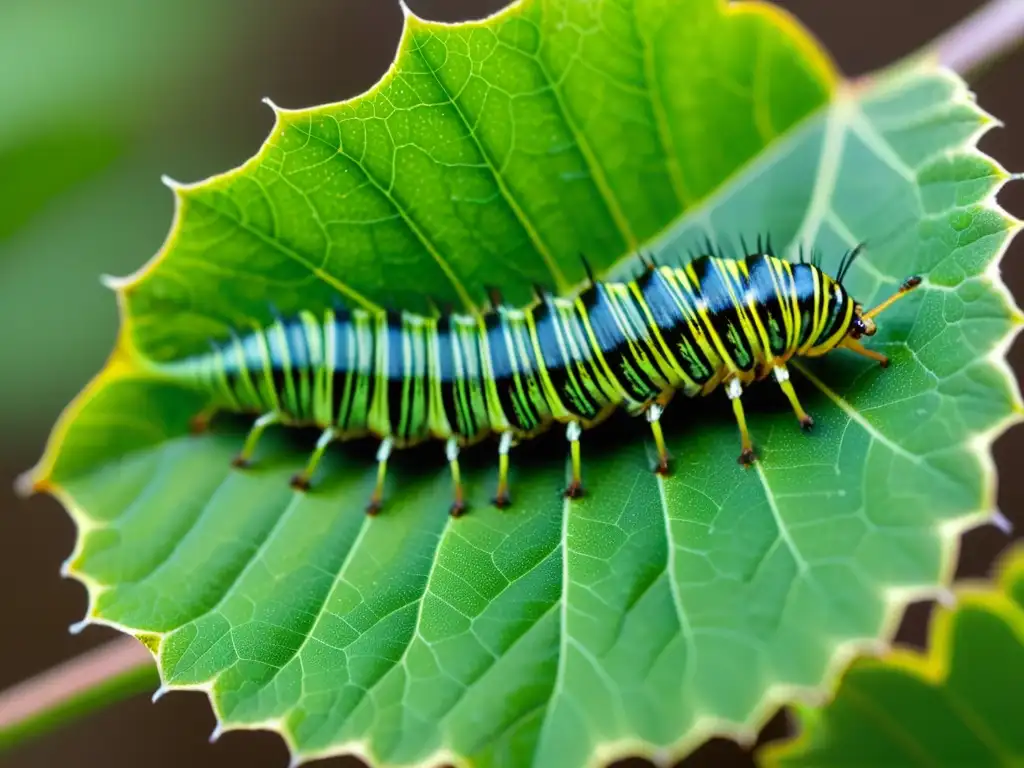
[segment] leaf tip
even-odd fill
[[[989,523],[1006,535],[1012,535],[1014,528],[1012,521],[999,510],[997,509],[993,511]]]
[[[403,18],[406,24],[413,22],[418,22],[422,23],[423,19],[416,15],[414,11],[408,5],[405,0],[399,0],[399,5],[403,15]]]
[[[92,620],[88,617],[69,625],[68,630],[69,634],[77,636],[79,634],[87,627],[92,624]]]
[[[978,114],[981,124],[988,129],[1005,127],[1005,122],[978,105],[972,94],[971,106],[975,109]]]
[[[15,479],[13,486],[16,496],[21,499],[26,499],[36,494],[45,490],[45,482],[35,476],[36,469],[33,468],[18,475]]]
[[[161,183],[173,191],[179,191],[184,189],[186,185],[174,179],[170,176],[166,174],[162,174],[160,178]]]
[[[208,738],[208,743],[212,744],[218,741],[224,731],[222,723],[218,722],[210,734]]]
[[[112,275],[104,273],[100,275],[99,282],[105,287],[116,292],[123,288],[127,282],[127,278]]]
[[[270,108],[276,116],[280,117],[282,115],[290,111],[295,111],[293,110],[289,110],[278,105],[269,97],[262,97],[261,102]]]
[[[151,695],[151,703],[155,703],[165,695],[170,689],[166,685],[162,685]]]

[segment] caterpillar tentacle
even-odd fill
[[[795,356],[819,356],[840,347],[887,364],[886,357],[863,346],[860,339],[875,334],[874,316],[921,282],[910,277],[895,295],[868,312],[815,263],[792,263],[777,257],[758,239],[758,253],[733,260],[714,250],[682,266],[659,265],[648,255],[638,278],[623,282],[597,281],[584,258],[588,279],[577,295],[558,299],[538,286],[536,301],[526,308],[508,307],[496,287],[489,290],[492,305],[479,316],[436,311],[430,315],[334,307],[317,314],[305,310],[288,317],[271,307],[271,322],[212,344],[212,351],[160,366],[161,372],[209,392],[211,405],[196,416],[192,427],[200,432],[218,410],[258,414],[233,464],[243,468],[255,460],[261,435],[272,425],[317,425],[323,431],[305,467],[291,479],[296,490],[307,490],[330,443],[370,435],[380,438],[377,480],[366,511],[375,515],[382,506],[390,452],[431,440],[444,441],[453,484],[452,516],[465,512],[466,498],[458,460],[460,451],[492,435],[498,437],[498,473],[494,504],[501,508],[510,504],[509,457],[512,445],[538,435],[557,423],[565,424],[572,472],[564,494],[573,499],[583,495],[581,435],[621,407],[648,420],[658,457],[654,472],[668,474],[669,458],[660,420],[672,395],[707,396],[721,385],[732,406],[740,434],[740,463],[748,465],[757,459],[742,404],[743,388],[773,374],[804,430],[814,425],[797,398],[785,363]],[[859,250],[844,255],[839,268],[844,275]]]

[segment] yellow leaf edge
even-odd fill
[[[1024,645],[1024,607],[1008,594],[1012,586],[1024,581],[1024,540],[1017,540],[1002,552],[997,561],[992,579],[965,579],[950,590],[952,599],[937,605],[931,618],[926,648],[922,651],[910,646],[894,646],[883,654],[857,656],[837,679],[829,700],[840,694],[844,679],[857,670],[886,670],[901,673],[935,687],[944,685],[948,678],[952,653],[952,635],[956,616],[965,609],[977,609],[997,616],[1013,629]],[[797,735],[766,744],[756,755],[758,765],[764,768],[778,768],[786,758],[801,756],[809,747],[813,728],[807,727],[809,722],[817,722],[821,716],[821,711],[801,708],[799,715],[804,722]]]
[[[394,78],[413,32],[454,27],[480,27],[519,14],[524,6],[540,0],[519,0],[483,19],[453,23],[428,21],[417,16],[400,0],[405,20],[394,60],[380,80],[365,92],[346,100],[296,110],[284,109],[265,99],[274,112],[274,125],[254,156],[235,168],[186,185],[163,177],[175,198],[171,228],[157,252],[138,270],[124,278],[105,276],[102,281],[115,292],[120,323],[113,349],[103,367],[60,414],[38,463],[16,479],[18,495],[51,494],[65,509],[79,530],[75,550],[61,567],[62,576],[76,578],[89,592],[89,607],[83,620],[73,625],[76,631],[89,624],[107,626],[138,638],[153,654],[159,668],[159,647],[162,636],[105,619],[95,614],[93,596],[99,587],[70,564],[78,557],[82,534],[92,523],[67,490],[53,479],[52,473],[66,433],[90,401],[107,386],[123,380],[147,380],[150,375],[131,339],[131,318],[125,297],[133,288],[143,283],[172,249],[177,238],[184,200],[190,190],[231,180],[259,161],[284,122],[296,115],[324,107],[356,104],[374,95]],[[837,646],[821,682],[813,687],[770,685],[747,725],[715,720],[700,721],[681,740],[657,750],[650,743],[632,738],[598,743],[588,765],[600,768],[627,757],[645,757],[661,767],[674,764],[712,737],[727,737],[748,748],[753,746],[760,731],[782,706],[795,700],[814,704],[828,699],[846,667],[864,654],[879,654],[888,649],[907,604],[947,593],[947,588],[890,590],[880,637],[868,640],[852,640]],[[724,15],[755,14],[779,26],[831,88],[832,98],[775,140],[796,132],[804,122],[867,88],[921,66],[934,70],[937,64],[930,55],[908,59],[880,73],[846,81],[824,47],[793,14],[765,0],[712,0]],[[985,489],[976,510],[941,527],[944,546],[940,585],[951,583],[959,553],[959,539],[965,531],[1002,519],[995,507],[996,473],[990,446],[1001,434],[1024,419],[1024,405],[1018,388],[1014,388],[1013,414],[973,440],[985,477]],[[978,108],[956,73],[948,73],[960,85],[965,101],[984,118],[984,124],[962,147],[983,156],[997,171],[1002,182],[992,191],[988,207],[1005,219],[1007,234],[990,263],[986,279],[1002,296],[1014,319],[1014,329],[993,347],[988,359],[1011,383],[1016,381],[1005,355],[1024,322],[1024,317],[1002,279],[998,268],[1011,241],[1024,224],[1003,210],[994,199],[1002,185],[1014,177],[975,147],[983,134],[1003,123]],[[223,713],[217,711],[211,682],[193,685],[167,685],[163,680],[153,700],[170,691],[204,691],[219,723],[210,737],[211,743],[225,732],[267,730],[278,734],[285,742],[292,757],[290,767],[333,756],[354,755],[370,766],[382,766],[364,740],[335,745],[321,752],[300,752],[280,718],[260,723],[225,724]],[[469,768],[475,763],[444,748],[418,762],[404,765],[426,768],[450,765]],[[749,163],[736,170],[742,175]]]

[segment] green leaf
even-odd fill
[[[131,278],[115,281],[124,324],[110,363],[61,418],[45,456],[28,481],[60,497],[81,530],[66,570],[90,588],[89,621],[155,636],[163,685],[209,691],[221,729],[272,728],[283,735],[297,759],[355,751],[376,764],[409,765],[444,759],[478,765],[578,766],[633,753],[683,755],[714,733],[750,739],[782,700],[828,683],[852,649],[890,638],[906,601],[937,593],[951,576],[958,533],[988,520],[992,504],[991,440],[1021,415],[1019,393],[1002,355],[1021,321],[995,266],[1018,225],[993,200],[1008,174],[973,147],[992,123],[956,76],[921,62],[866,82],[844,83],[797,24],[769,4],[723,4],[709,0],[527,0],[483,22],[444,26],[409,17],[396,63],[374,90],[349,102],[300,111],[278,110],[276,127],[258,155],[236,171],[190,186],[174,185],[179,209],[169,239],[153,261]],[[924,286],[885,314],[871,346],[892,356],[888,370],[843,352],[800,364],[794,385],[818,426],[803,435],[778,389],[768,382],[743,397],[762,461],[749,471],[736,463],[740,440],[722,391],[697,404],[676,397],[664,422],[675,465],[666,480],[653,473],[653,445],[643,420],[620,418],[584,435],[584,498],[566,502],[567,447],[558,433],[512,451],[512,509],[490,507],[497,472],[493,447],[463,453],[470,514],[451,519],[451,480],[438,443],[391,456],[384,513],[371,519],[362,514],[376,475],[372,444],[333,446],[307,495],[288,488],[315,436],[271,429],[252,470],[230,468],[247,425],[227,419],[201,437],[186,434],[203,398],[143,373],[139,357],[166,360],[189,354],[270,311],[320,310],[336,300],[426,310],[428,299],[482,306],[485,282],[499,285],[509,303],[527,303],[534,280],[566,293],[582,282],[581,251],[605,277],[630,273],[638,246],[668,262],[709,234],[728,243],[769,231],[776,246],[817,245],[833,271],[843,250],[865,238],[870,244],[846,284],[866,306],[888,296],[909,273],[924,274]]]
[[[834,699],[820,709],[800,705],[796,710],[804,729],[798,738],[765,746],[760,755],[763,766],[929,765],[933,766],[1016,765],[1024,764],[1024,716],[1019,703],[1024,684],[1024,545],[1018,544],[1005,553],[997,585],[967,583],[956,590],[956,607],[938,606],[933,617],[928,650],[894,649],[881,658],[859,657],[842,676]]]

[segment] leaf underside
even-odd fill
[[[927,655],[914,650],[894,650],[881,658],[859,658],[843,675],[834,699],[820,710],[798,706],[798,715],[803,727],[799,739],[768,746],[761,754],[763,764],[777,766],[909,765],[926,764],[935,766],[1010,765],[1024,764],[1024,718],[1020,706],[1020,693],[1024,688],[1024,545],[1018,544],[1004,554],[998,585],[969,585],[959,589],[955,608],[937,607],[933,620]]]
[[[836,82],[831,66],[794,22],[769,5],[665,0],[529,0],[483,22],[446,26],[409,17],[395,66],[372,92],[344,104],[277,113],[276,125],[260,153],[238,170],[176,191],[179,208],[171,235],[156,260],[117,287],[123,313],[122,337],[107,367],[63,416],[33,480],[62,499],[81,531],[67,570],[90,589],[89,620],[144,635],[156,652],[165,687],[208,690],[222,728],[271,728],[283,734],[297,760],[352,751],[381,766],[451,761],[480,765],[580,766],[626,754],[684,754],[715,732],[749,739],[774,708],[796,690],[818,688],[857,646],[888,639],[907,600],[933,593],[949,580],[957,535],[990,514],[994,480],[988,445],[1020,413],[1019,394],[1002,355],[1020,320],[994,266],[1018,225],[993,200],[1008,175],[973,145],[990,122],[955,75],[921,66],[856,86]],[[166,359],[186,355],[271,310],[320,309],[336,301],[425,310],[428,296],[460,306],[481,306],[486,282],[500,285],[509,302],[526,303],[534,281],[564,294],[583,279],[580,251],[606,276],[629,274],[639,246],[671,264],[707,235],[727,247],[769,232],[776,247],[817,246],[832,271],[847,247],[870,241],[845,284],[865,306],[887,297],[908,274],[924,274],[924,287],[886,313],[871,346],[892,357],[887,371],[843,352],[796,367],[795,387],[817,426],[803,435],[780,392],[768,382],[743,395],[761,461],[752,470],[738,466],[739,438],[723,393],[696,404],[676,397],[664,419],[674,473],[659,478],[647,425],[622,416],[583,437],[585,497],[568,503],[561,495],[568,473],[564,439],[556,433],[513,450],[511,510],[494,509],[495,447],[463,454],[470,513],[452,520],[450,479],[439,444],[397,453],[390,461],[384,513],[371,520],[362,513],[374,481],[373,446],[362,441],[332,448],[309,494],[288,488],[316,435],[284,430],[268,432],[255,467],[242,473],[229,467],[247,425],[225,418],[200,438],[186,434],[202,398],[139,373],[137,355]]]

